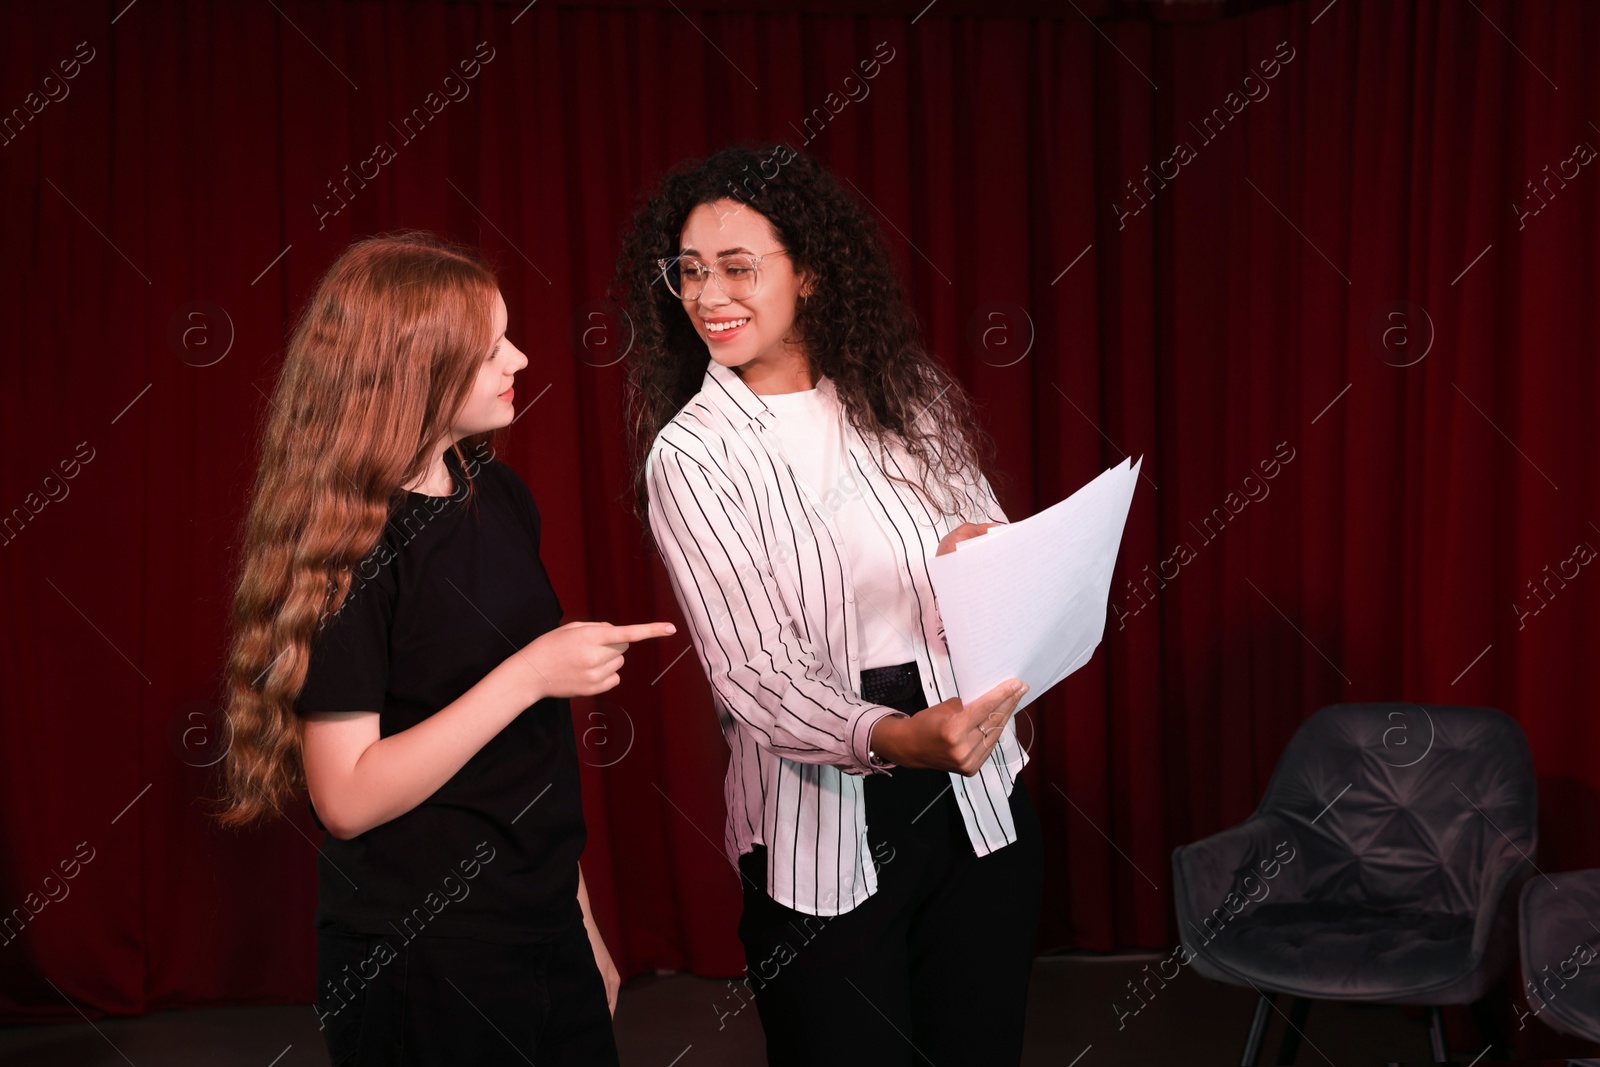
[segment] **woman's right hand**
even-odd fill
[[[874,724],[869,741],[874,754],[899,766],[944,770],[971,776],[979,772],[1000,738],[1006,725],[1028,687],[1017,679],[1004,681],[967,706],[956,696],[906,717],[888,716]]]
[[[671,623],[663,622],[617,626],[605,622],[574,621],[543,634],[506,661],[525,679],[531,696],[530,705],[546,697],[572,697],[596,695],[620,684],[619,672],[625,662],[623,654],[631,643],[674,634],[677,628]]]

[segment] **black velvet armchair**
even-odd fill
[[[1439,1005],[1478,1003],[1503,972],[1515,946],[1515,885],[1532,870],[1536,845],[1536,790],[1531,755],[1517,722],[1490,708],[1385,703],[1328,706],[1311,716],[1291,739],[1253,816],[1238,825],[1173,852],[1179,930],[1195,971],[1215,980],[1249,987],[1261,994],[1240,1062],[1254,1065],[1278,993],[1295,997],[1278,1062],[1292,1064],[1313,999],[1429,1006],[1434,1060],[1447,1059]]]

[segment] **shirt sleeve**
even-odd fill
[[[396,588],[391,557],[381,549],[387,544],[380,541],[380,548],[355,568],[348,596],[337,612],[323,619],[319,629],[313,633],[307,675],[293,706],[298,716],[316,712],[359,711],[381,712],[385,703],[389,666],[390,637]]]
[[[542,519],[531,493],[522,477],[509,467],[504,467],[504,473],[508,480],[514,484],[511,488],[532,538],[535,552],[540,548],[542,529]]]
[[[539,555],[541,543],[542,525],[541,514],[527,484],[515,470],[502,463],[495,463],[500,469],[499,473],[508,484],[507,490],[516,500],[515,506],[530,535],[535,557]],[[547,571],[541,570],[537,577],[539,582],[550,586],[550,594],[554,601],[557,619],[565,613]],[[543,569],[542,558],[537,565]]]
[[[793,626],[763,547],[730,486],[722,484],[722,478],[674,447],[654,448],[647,461],[646,479],[651,529],[715,696],[766,748],[793,762],[835,765],[849,774],[872,774],[891,766],[872,754],[869,744],[872,727],[883,718],[904,713],[854,696]]]

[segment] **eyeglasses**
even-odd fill
[[[765,257],[787,253],[784,248],[761,254],[734,253],[720,256],[711,265],[694,255],[684,255],[657,259],[656,263],[668,287],[674,295],[685,301],[699,300],[709,279],[714,279],[719,288],[731,299],[740,300],[753,296],[758,289],[760,264]]]

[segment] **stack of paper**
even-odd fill
[[[1008,678],[1019,678],[1029,686],[1019,710],[1087,662],[1103,637],[1112,572],[1143,457],[1108,469],[1063,501],[1027,519],[989,528],[985,534],[959,542],[955,550],[930,560],[930,573],[960,694],[968,704]]]

